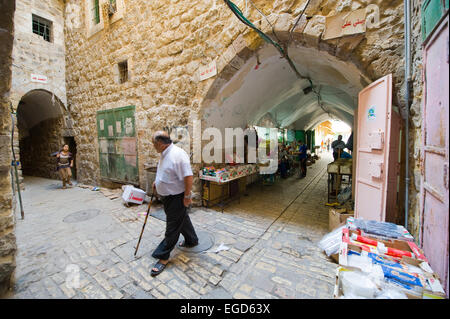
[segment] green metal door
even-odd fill
[[[97,112],[97,124],[99,148],[100,169],[101,177],[115,182],[124,183],[138,184],[139,180],[137,151],[135,121],[135,106],[128,106],[124,107]]]
[[[445,14],[449,8],[449,0],[425,0],[422,5],[421,14],[422,26],[422,30],[423,40],[425,41],[437,25],[440,20]]]

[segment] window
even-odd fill
[[[123,83],[128,81],[128,63],[127,61],[123,61],[123,62],[118,63],[119,75],[119,79],[120,83]]]
[[[100,13],[99,0],[93,0],[93,19],[94,24],[96,24],[100,23]]]
[[[38,34],[38,35],[43,37],[45,41],[51,42],[51,38],[52,34],[51,35],[52,26],[52,22],[46,19],[40,17],[33,14],[32,17],[32,25],[33,33]]]

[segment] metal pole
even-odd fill
[[[17,185],[17,189],[18,193],[19,201],[21,211],[21,215],[22,221],[24,218],[24,212],[21,195],[20,188],[20,184],[18,174],[16,157],[15,156],[14,146],[13,142],[14,138],[14,128],[15,124],[14,119],[14,114],[13,108],[11,102],[10,103],[11,111],[12,127],[11,140],[11,144],[13,159],[13,164],[15,172],[15,177]]]
[[[404,0],[404,8],[405,22],[404,26],[405,38],[405,102],[406,106],[405,131],[405,171],[406,169],[405,176],[406,176],[405,181],[405,228],[408,229],[409,201],[409,185],[410,181],[409,176],[409,119],[410,97],[410,82],[411,78],[410,69],[411,64],[410,35],[410,0]]]

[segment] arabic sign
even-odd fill
[[[46,76],[42,75],[35,74],[31,74],[31,82],[44,83],[48,83],[48,80]]]
[[[336,38],[344,36],[365,33],[366,29],[366,9],[361,9],[350,12],[343,13],[338,15],[326,18],[326,25],[325,30],[322,36],[324,40]]]
[[[200,81],[202,81],[211,77],[217,74],[216,60],[212,61],[212,62],[205,66],[200,67],[199,70],[199,75]]]

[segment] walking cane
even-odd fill
[[[150,210],[154,195],[153,193],[152,193],[150,202],[148,206],[147,212],[143,226],[141,232],[137,246],[135,251],[134,256],[136,256],[139,247],[140,241],[141,241],[144,230],[147,220]]]

